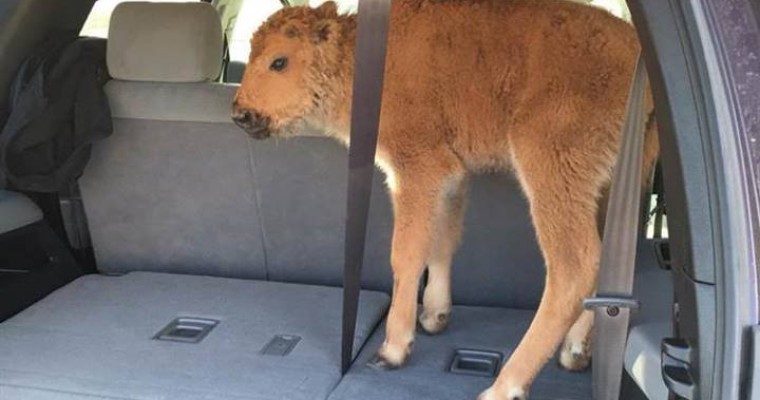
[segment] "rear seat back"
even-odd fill
[[[301,137],[284,140],[253,141],[231,123],[228,111],[237,86],[213,83],[221,66],[221,30],[214,9],[205,4],[171,5],[124,3],[115,10],[109,39],[108,60],[114,80],[106,86],[114,117],[114,135],[96,146],[80,184],[99,268],[107,273],[141,270],[249,278],[337,286],[342,284],[347,152],[336,141],[305,131]],[[459,304],[535,308],[543,285],[543,264],[529,219],[527,205],[516,183],[507,176],[484,176],[473,181],[463,244],[454,261],[453,283],[454,301]],[[366,288],[391,292],[392,282],[389,258],[393,220],[388,197],[379,172],[374,187],[363,281]]]
[[[271,141],[255,142],[252,148],[262,209],[262,222],[265,226],[269,272],[272,279],[340,285],[342,281],[344,224],[347,174],[347,151],[332,139],[321,137],[301,137],[280,142]],[[543,262],[531,223],[528,206],[516,181],[505,175],[476,176],[472,182],[462,246],[455,257],[452,277],[454,302],[458,304],[500,306],[529,309],[537,307],[543,286]],[[363,284],[365,288],[390,292],[392,283],[389,257],[393,224],[392,210],[382,174],[377,172],[373,188],[363,273]]]
[[[104,273],[144,270],[266,279],[266,263],[255,194],[251,179],[251,163],[247,139],[230,121],[228,104],[236,88],[211,82],[219,73],[222,62],[222,34],[219,19],[212,6],[198,2],[179,5],[127,3],[117,6],[112,19],[107,58],[113,79],[106,87],[114,119],[114,134],[94,149],[91,160],[80,182],[98,266]]]

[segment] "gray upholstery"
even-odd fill
[[[455,257],[452,278],[455,304],[467,305],[494,306],[513,308],[534,309],[538,306],[543,288],[545,273],[544,262],[536,241],[535,233],[530,218],[528,205],[515,179],[505,175],[488,175],[475,178],[471,190],[471,200],[467,212],[462,246]]]
[[[136,82],[135,74],[148,74],[147,80],[206,80],[207,75],[194,79],[175,79],[174,55],[170,48],[187,46],[177,52],[190,52],[178,57],[190,71],[208,71],[208,60],[221,54],[219,19],[213,7],[204,3],[169,4],[155,3],[123,3],[113,13],[109,43],[109,65],[124,60],[142,60],[133,72],[130,66],[125,73],[116,73],[106,87],[114,121],[114,132],[110,138],[95,145],[90,162],[79,182],[99,270],[113,272],[141,270],[262,279],[267,279],[266,258],[256,192],[251,177],[251,160],[246,135],[232,125],[229,115],[230,104],[236,88],[216,83]],[[172,43],[176,35],[187,36]],[[162,29],[171,32],[165,38]]]
[[[262,219],[267,239],[268,268],[273,279],[336,285],[342,283],[343,237],[347,158],[347,150],[332,139],[307,137],[284,140],[252,141],[252,149],[255,177],[262,208]],[[535,240],[526,202],[514,179],[506,175],[478,176],[473,181],[463,243],[454,261],[453,284],[454,301],[458,304],[484,305],[523,308],[535,308],[540,298],[544,275],[543,260]],[[377,172],[372,200],[363,279],[366,288],[389,291],[391,286],[389,254],[393,223],[390,202],[384,186],[382,173]]]
[[[41,220],[44,216],[38,206],[27,197],[22,194],[4,190],[0,190],[0,234],[14,230]]]
[[[266,236],[268,267],[271,279],[331,285],[340,285],[342,281],[343,256],[347,154],[346,150],[332,139],[315,137],[251,142],[251,148],[255,179],[262,207],[262,222]],[[364,282],[373,288],[387,290],[390,286],[389,241],[392,223],[387,197],[381,183],[377,178],[373,195],[372,216],[364,276]]]
[[[182,82],[199,82],[212,80],[218,77],[221,71],[222,61],[223,38],[220,18],[212,5],[204,2],[168,3],[124,2],[116,7],[111,17],[107,55],[107,62],[110,73],[115,79],[137,81]]]
[[[490,378],[455,374],[447,372],[456,349],[484,350],[501,352],[507,359],[528,327],[534,312],[493,308],[454,306],[449,330],[437,336],[418,335],[415,341],[414,352],[407,366],[397,371],[377,371],[366,364],[381,344],[384,336],[383,329],[379,329],[367,344],[352,368],[328,399],[333,400],[352,400],[356,399],[371,400],[416,400],[421,399],[454,400],[474,399],[494,381]],[[530,395],[530,399],[543,399],[586,400],[591,398],[591,373],[571,373],[561,370],[555,361],[550,361],[533,384]]]
[[[231,124],[231,108],[232,100],[239,86],[237,85],[205,82],[201,83],[139,82],[112,80],[107,83],[105,87],[113,117],[118,118],[166,121],[201,122]],[[297,136],[323,136],[319,131],[306,126]]]
[[[114,134],[107,140],[95,145],[89,165],[79,181],[99,269],[106,272],[144,270],[264,279],[267,275],[265,253],[258,215],[256,194],[250,178],[250,161],[246,137],[234,125],[126,119],[114,119]]]
[[[107,94],[113,118],[157,120],[162,121],[202,122],[231,124],[230,113],[231,105],[237,86],[220,84],[200,83],[128,82],[115,80],[110,82],[104,87]]]
[[[116,120],[113,137],[96,145],[91,162],[81,182],[98,261],[105,271],[143,269],[238,277],[269,278],[273,280],[339,286],[342,282],[347,152],[342,145],[311,130],[304,130],[305,137],[259,141],[250,139],[229,120],[229,108],[236,86],[206,83],[196,84],[156,83],[113,81],[106,87]],[[536,308],[542,290],[544,270],[524,197],[513,178],[503,175],[474,177],[463,243],[454,261],[453,284],[454,299],[457,304]],[[392,283],[389,258],[393,219],[389,201],[380,171],[374,187],[363,281],[366,288],[389,291]]]
[[[230,279],[134,272],[118,277],[89,275],[61,289],[0,326],[0,397],[4,400],[76,399],[183,399],[278,400],[325,399],[339,379],[341,293],[340,289]],[[181,316],[217,319],[221,322],[201,343],[193,344],[151,340],[158,331],[175,318]],[[360,347],[386,309],[388,297],[382,293],[362,292],[356,345]],[[299,335],[302,339],[286,357],[259,354],[261,349],[277,334]]]
[[[522,337],[533,317],[533,311],[509,309],[455,306],[451,318],[449,329],[438,336],[417,335],[414,352],[408,366],[399,371],[379,372],[365,365],[381,344],[384,337],[383,327],[379,328],[365,347],[349,373],[331,395],[329,400],[347,400],[360,398],[368,400],[394,399],[399,400],[427,399],[446,400],[472,399],[492,383],[492,379],[452,374],[447,372],[456,349],[470,349],[502,352],[506,359]],[[649,240],[641,240],[638,246],[635,293],[642,303],[641,311],[634,315],[626,356],[626,369],[652,400],[666,398],[659,372],[659,342],[669,331],[662,328],[668,324],[672,291],[669,272],[659,269]],[[591,372],[571,373],[559,369],[555,360],[551,360],[544,368],[531,388],[530,399],[591,399]]]

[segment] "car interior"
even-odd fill
[[[241,10],[264,2],[235,0],[211,2],[153,2],[142,8],[116,7],[108,17],[107,62],[110,78],[104,87],[113,120],[113,134],[95,143],[83,174],[67,193],[41,194],[8,189],[0,191],[0,369],[0,400],[98,399],[333,399],[471,399],[488,386],[527,328],[540,300],[545,273],[526,201],[515,179],[507,174],[482,174],[473,180],[462,245],[455,258],[452,279],[454,308],[449,329],[437,336],[418,335],[409,365],[394,371],[377,371],[367,364],[383,340],[383,328],[393,283],[389,260],[393,213],[381,178],[374,181],[352,368],[343,376],[340,370],[343,262],[347,151],[338,143],[308,128],[295,138],[255,142],[230,120],[230,104],[245,69],[245,59],[230,58],[231,51],[246,45],[253,26],[236,42],[230,41]],[[625,358],[624,395],[626,399],[667,399],[671,391],[662,378],[661,341],[674,335],[674,281],[666,226],[663,230],[662,184],[658,175],[646,192],[636,258],[635,295],[642,305],[632,318]],[[65,11],[54,3],[34,0],[0,8],[0,47],[8,52],[0,67],[1,90],[12,77],[15,69],[43,38],[43,33],[65,28],[81,30],[94,1],[74,1]],[[554,359],[547,364],[531,388],[531,399],[591,399],[591,372],[573,373],[562,370]]]

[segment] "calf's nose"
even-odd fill
[[[231,117],[235,124],[244,129],[250,129],[252,126],[252,120],[253,120],[251,112],[246,110],[236,110],[232,113]]]

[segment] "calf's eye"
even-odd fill
[[[281,57],[276,59],[270,64],[270,65],[269,69],[276,72],[280,72],[284,70],[287,67],[288,63],[288,59],[285,57]]]

